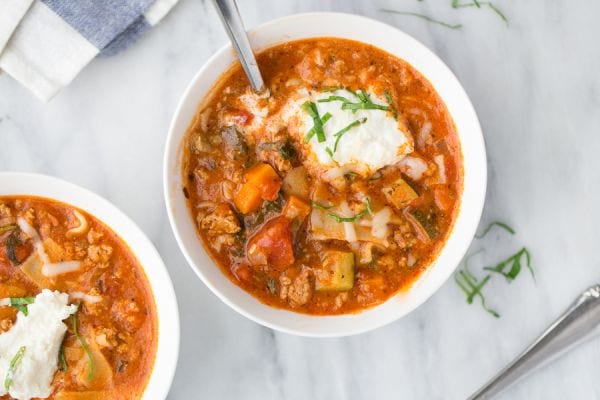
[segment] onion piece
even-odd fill
[[[80,269],[82,264],[80,261],[63,261],[65,262],[51,263],[44,263],[41,270],[42,274],[47,277],[54,277],[59,275],[76,271]]]
[[[87,231],[88,227],[88,223],[86,218],[78,211],[74,209],[73,212],[74,216],[78,219],[79,225],[66,231],[65,235],[68,239],[69,238],[75,237],[85,233]]]
[[[421,150],[427,143],[428,145],[431,141],[431,136],[432,126],[431,122],[427,121],[423,124],[423,125],[420,131],[417,135],[417,145]]]
[[[415,181],[419,181],[427,170],[428,166],[426,162],[422,159],[418,157],[414,156],[405,156],[398,164],[401,171],[411,179]]]
[[[437,165],[438,169],[439,177],[439,183],[442,184],[446,184],[447,180],[446,177],[446,173],[444,161],[444,156],[441,154],[437,154],[439,155],[434,156],[434,160]]]
[[[103,300],[101,296],[92,295],[89,295],[85,293],[77,291],[69,294],[69,296],[73,299],[75,299],[82,300],[89,303],[97,303]]]
[[[322,178],[327,181],[331,181],[344,176],[344,175],[350,171],[348,168],[342,167],[334,167],[336,168],[331,168],[329,169],[321,175]]]
[[[18,217],[17,222],[21,230],[25,233],[32,239],[34,248],[38,254],[41,261],[45,264],[50,263],[49,257],[46,253],[42,242],[38,233],[35,228],[28,223],[23,217]]]
[[[388,233],[388,226],[387,226],[391,219],[392,213],[391,209],[388,207],[384,207],[379,211],[375,213],[372,219],[372,236],[383,239],[387,237]]]

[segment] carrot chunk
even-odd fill
[[[296,219],[303,220],[310,214],[311,210],[311,206],[296,196],[290,195],[283,209],[282,214],[287,218],[291,220]]]
[[[282,182],[280,178],[273,168],[269,164],[263,163],[259,163],[246,171],[245,175],[245,182],[235,196],[234,201],[236,207],[241,213],[246,214],[257,210],[260,206],[263,200],[273,201],[277,199],[279,191],[281,188]]]

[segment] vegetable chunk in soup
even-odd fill
[[[322,315],[357,312],[381,303],[412,284],[433,261],[448,237],[458,211],[462,189],[462,159],[459,141],[451,116],[430,83],[406,62],[367,44],[336,38],[321,38],[289,42],[263,51],[257,58],[270,93],[254,94],[239,64],[225,74],[199,109],[184,142],[183,172],[184,192],[202,241],[216,263],[231,280],[265,304],[302,313]]]
[[[100,221],[79,209],[45,198],[25,196],[0,196],[0,399],[24,399],[39,398],[61,400],[140,399],[148,380],[154,361],[157,343],[156,311],[150,286],[138,261],[124,242]]]

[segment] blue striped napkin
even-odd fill
[[[126,48],[163,18],[178,0],[0,0],[0,68],[29,89],[40,98],[47,101],[69,84],[82,69],[96,56],[111,56]]]

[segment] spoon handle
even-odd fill
[[[471,396],[468,400],[479,400],[490,399],[537,368],[552,361],[565,353],[576,345],[593,336],[600,324],[600,285],[595,285],[581,294],[571,305],[535,342],[484,386]]]
[[[259,93],[263,91],[264,87],[264,82],[257,64],[257,62],[249,42],[248,37],[243,25],[235,0],[213,0],[215,6],[222,21],[225,26],[228,35],[237,53],[243,68],[247,76],[254,91]]]

